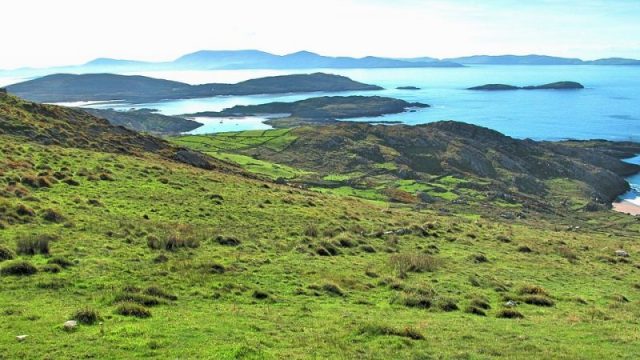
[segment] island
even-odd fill
[[[328,96],[324,97],[316,97],[294,102],[273,102],[264,104],[235,106],[218,112],[201,112],[181,115],[185,117],[239,117],[269,115],[277,117],[264,122],[275,127],[288,127],[301,125],[333,123],[341,119],[368,117],[376,117],[384,115],[401,113],[405,111],[431,107],[427,104],[407,102],[403,100],[377,96]],[[386,121],[373,121],[377,123]]]
[[[158,113],[156,109],[132,109],[124,111],[120,111],[112,109],[103,109],[83,108],[78,109],[86,112],[94,116],[108,120],[110,124],[123,127],[140,132],[148,133],[158,135],[173,135],[191,131],[203,125],[195,121],[176,116],[169,116]]]
[[[344,76],[322,73],[296,74],[259,78],[243,81],[235,84],[213,83],[194,85],[168,80],[139,76],[129,76],[113,74],[55,74],[8,86],[8,92],[29,100],[39,102],[112,101],[117,100],[132,103],[153,102],[171,99],[179,99],[200,98],[217,96],[277,94],[292,93],[360,91],[383,90],[379,86],[361,83]]]
[[[420,88],[419,87],[411,86],[402,86],[395,88],[398,90],[420,90]]]
[[[534,86],[528,86],[520,87],[511,85],[501,84],[489,84],[468,88],[468,90],[491,91],[498,91],[521,90],[569,90],[584,89],[583,85],[577,82],[569,81],[562,81],[542,85]]]

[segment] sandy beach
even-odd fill
[[[622,201],[613,203],[613,210],[616,211],[633,215],[637,216],[640,215],[640,206],[625,200]]]

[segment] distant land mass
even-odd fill
[[[86,112],[94,116],[108,120],[110,124],[123,127],[140,132],[161,135],[176,134],[191,131],[203,125],[195,121],[186,119],[178,116],[169,116],[161,114],[152,109],[133,109],[126,111],[118,111],[111,109],[103,109],[83,108],[78,109]]]
[[[259,78],[232,84],[215,83],[195,85],[172,81],[141,76],[130,76],[111,74],[86,74],[82,75],[66,74],[56,74],[8,86],[7,91],[30,101],[45,102],[100,101],[118,100],[130,102],[145,102],[172,99],[194,98],[229,95],[247,95],[292,93],[353,91],[382,90],[379,86],[360,83],[343,76],[321,73],[312,74],[298,74]]]
[[[78,65],[72,65],[44,68],[24,68],[9,70],[0,70],[0,76],[15,77],[34,77],[57,73],[95,73],[190,70],[273,69],[277,70],[296,69],[312,69],[399,68],[453,68],[478,65],[640,65],[640,60],[614,57],[587,61],[576,58],[567,58],[542,55],[478,55],[441,59],[425,56],[410,58],[395,58],[368,56],[358,58],[342,56],[333,57],[322,55],[308,51],[301,51],[284,55],[278,55],[258,50],[201,50],[181,56],[175,60],[160,62],[151,62],[103,57]]]
[[[542,85],[534,86],[528,86],[520,87],[511,85],[501,84],[489,84],[468,88],[468,90],[496,91],[523,90],[571,90],[584,89],[583,85],[577,82],[567,81],[561,81]]]
[[[318,97],[292,102],[277,102],[255,105],[239,105],[216,112],[205,112],[183,115],[193,117],[234,117],[238,116],[275,115],[282,114],[282,117],[265,121],[275,127],[287,127],[311,124],[322,124],[335,122],[340,119],[378,116],[401,113],[412,108],[426,108],[431,106],[421,103],[411,103],[398,99],[376,96],[334,96],[330,97]]]
[[[458,63],[465,65],[640,65],[640,60],[620,58],[610,58],[587,61],[576,58],[568,58],[540,55],[500,55],[496,56],[488,55],[475,55],[473,56],[442,59],[446,61]]]

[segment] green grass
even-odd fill
[[[213,152],[208,152],[206,153],[217,158],[235,163],[243,167],[244,169],[254,173],[267,176],[273,179],[281,178],[290,179],[310,174],[310,172],[300,170],[284,165],[275,164],[270,162],[255,159],[245,155],[225,153]]]
[[[55,235],[50,242],[50,255],[15,255],[15,259],[0,262],[0,268],[14,261],[28,261],[40,270],[54,257],[63,257],[73,264],[56,273],[40,271],[30,276],[0,276],[0,358],[268,358],[532,358],[638,358],[640,299],[638,263],[640,223],[633,218],[609,212],[590,214],[567,213],[552,219],[532,215],[522,220],[502,220],[474,204],[448,215],[431,210],[386,203],[381,188],[354,189],[349,187],[309,191],[176,164],[151,155],[136,157],[33,144],[0,134],[0,214],[4,228],[0,230],[0,244],[14,252],[19,238],[34,235]],[[176,298],[164,299],[156,306],[141,306],[152,314],[146,318],[119,315],[116,295],[128,292],[151,298],[144,290],[155,286]],[[507,298],[522,297],[519,290],[528,285],[544,287],[554,306],[544,306],[522,303],[516,307],[524,319],[497,319]],[[148,248],[148,238],[169,233],[196,238],[200,246],[169,251]],[[74,187],[58,180],[48,188],[19,185],[21,177],[62,170],[80,184]],[[398,273],[398,254],[427,254],[439,264],[429,271]],[[446,312],[434,305],[428,309],[404,306],[398,299],[419,294],[432,297],[435,305],[444,299],[453,299],[461,310]],[[81,325],[75,332],[63,332],[62,326],[77,310],[90,308],[100,314],[102,325]],[[491,307],[483,317],[463,311],[476,298],[484,298]],[[255,160],[233,157],[234,161],[261,168],[267,175],[286,170],[269,168],[270,164],[250,165]],[[47,221],[41,217],[50,208],[59,209],[65,220],[59,223]],[[224,246],[215,240],[218,235],[240,239],[239,246]],[[318,256],[316,249],[332,245],[339,251],[335,256]],[[632,255],[629,261],[618,261],[613,254],[621,246]],[[33,209],[35,216],[15,214],[20,204]],[[453,192],[455,180],[438,180],[445,190]],[[412,189],[422,184],[403,181],[393,185]],[[489,262],[477,263],[472,260],[478,254],[485,255]],[[341,296],[330,292],[327,283],[339,288]],[[524,244],[533,250],[530,254],[517,251]],[[15,335],[30,335],[24,342],[17,342]],[[317,229],[316,236],[307,236],[311,225]],[[255,293],[269,294],[264,300],[254,297]],[[339,245],[346,237],[354,246]],[[114,181],[99,179],[104,172]],[[566,190],[556,187],[558,198]],[[404,234],[387,233],[406,228]],[[566,258],[570,252],[577,260]]]

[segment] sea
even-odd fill
[[[640,66],[507,66],[486,65],[458,68],[367,69],[267,70],[160,71],[129,73],[196,84],[217,82],[232,83],[260,77],[298,73],[323,72],[343,75],[357,81],[384,87],[383,91],[374,91],[243,96],[223,96],[207,98],[162,101],[149,103],[133,104],[116,101],[104,103],[78,103],[70,105],[123,110],[134,108],[151,108],[168,115],[173,115],[206,111],[217,111],[236,105],[258,104],[279,101],[290,102],[318,96],[375,95],[393,97],[408,101],[425,103],[432,106],[418,111],[373,118],[357,118],[350,121],[390,121],[408,124],[421,124],[443,120],[456,120],[490,128],[515,138],[530,138],[536,140],[597,139],[640,142]],[[194,119],[205,124],[191,133],[197,134],[270,128],[258,116],[242,119]],[[582,90],[550,90],[489,92],[466,90],[470,87],[492,83],[498,83],[521,86],[538,85],[557,81],[578,81],[586,87]],[[622,197],[640,205],[640,175],[628,178],[635,190]],[[21,79],[0,78],[1,86]],[[420,90],[398,90],[402,86],[416,86]],[[640,157],[628,161],[640,163]]]

